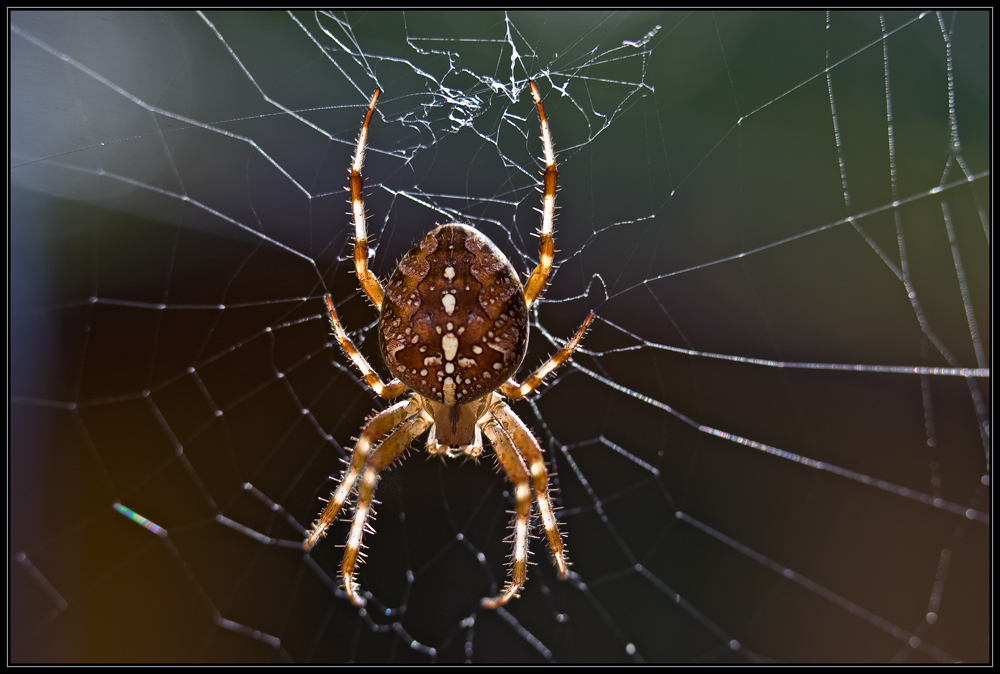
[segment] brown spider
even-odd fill
[[[478,457],[483,450],[482,433],[490,440],[500,463],[515,488],[516,510],[513,562],[510,581],[498,596],[481,600],[484,607],[495,609],[517,595],[525,580],[533,489],[559,577],[566,578],[567,562],[549,496],[548,476],[539,442],[503,400],[526,397],[576,349],[594,315],[590,314],[572,339],[520,384],[512,378],[525,356],[528,338],[528,307],[538,298],[552,267],[554,250],[553,227],[557,173],[553,146],[541,98],[534,82],[529,82],[540,120],[545,159],[542,222],[540,232],[540,261],[523,288],[511,263],[489,239],[468,225],[452,223],[436,227],[403,257],[384,289],[367,265],[368,251],[361,173],[369,125],[380,91],[374,91],[365,116],[350,172],[351,202],[356,233],[354,260],[362,288],[380,311],[379,331],[382,360],[396,378],[385,384],[344,332],[329,294],[324,299],[338,343],[376,393],[387,400],[412,389],[413,395],[372,416],[362,431],[340,483],[302,545],[307,552],[321,539],[358,483],[357,505],[341,566],[345,589],[352,604],[365,605],[353,576],[379,473],[401,455],[414,439],[430,427],[427,449],[430,454]]]

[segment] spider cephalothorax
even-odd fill
[[[485,607],[496,608],[518,594],[526,576],[528,532],[533,492],[559,576],[567,575],[567,562],[549,496],[548,475],[539,442],[503,400],[526,397],[575,350],[594,314],[590,315],[573,338],[520,385],[512,378],[524,357],[528,339],[528,309],[544,287],[553,263],[553,226],[557,173],[550,133],[537,87],[529,82],[541,123],[545,164],[539,263],[523,287],[509,261],[489,239],[470,226],[454,223],[439,226],[425,236],[404,256],[384,288],[367,267],[368,253],[361,172],[369,125],[380,91],[370,99],[350,174],[351,199],[355,225],[355,265],[363,289],[380,310],[379,333],[382,358],[395,378],[386,385],[353,344],[340,323],[329,294],[324,299],[337,340],[375,392],[385,398],[395,398],[410,390],[413,395],[373,416],[362,431],[340,483],[302,546],[308,551],[320,539],[357,486],[357,505],[341,568],[346,592],[354,605],[365,605],[354,581],[355,566],[379,473],[402,453],[414,439],[430,428],[426,447],[431,454],[479,456],[483,450],[482,433],[486,434],[516,492],[515,543],[510,582],[499,596],[482,600]]]

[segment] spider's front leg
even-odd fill
[[[349,176],[352,212],[356,230],[354,257],[357,274],[362,287],[377,308],[381,308],[384,296],[384,291],[378,279],[368,268],[368,248],[366,228],[366,217],[363,196],[363,177],[361,172],[363,167],[369,126],[381,89],[376,89],[370,100],[359,137]]]
[[[542,135],[545,165],[543,180],[543,198],[542,221],[539,233],[539,263],[533,271],[525,285],[525,299],[529,308],[544,289],[553,264],[555,248],[553,228],[558,175],[553,144],[548,122],[537,86],[533,81],[529,81],[532,94],[539,116]]]
[[[407,386],[395,378],[385,385],[379,376],[356,347],[341,325],[335,310],[333,301],[330,295],[325,295],[324,299],[326,304],[330,321],[336,337],[341,348],[360,371],[368,384],[376,394],[387,399],[396,397],[407,391]]]
[[[418,399],[414,397],[400,402],[376,414],[365,426],[352,453],[351,461],[338,486],[320,517],[314,524],[302,546],[307,551],[311,549],[325,533],[330,524],[334,521],[341,508],[349,497],[360,472],[365,466],[372,448],[376,441],[383,437],[404,421],[420,413],[422,408]]]

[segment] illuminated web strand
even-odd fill
[[[648,471],[655,477],[660,477],[660,470],[656,467],[650,464],[631,453],[602,435],[596,441],[607,447]],[[578,443],[581,444],[591,444],[589,443]]]
[[[19,552],[13,557],[35,583],[49,599],[55,607],[52,613],[52,617],[54,617],[66,609],[69,605],[62,596],[34,564],[30,560],[24,552]]]
[[[588,494],[594,512],[598,515],[601,522],[615,540],[619,548],[632,564],[638,563],[638,559],[631,549],[619,533],[604,508],[603,500],[595,490],[584,472],[565,446],[562,453],[567,463]]]
[[[961,144],[957,119],[954,82],[954,72],[953,49],[951,38],[951,32],[944,26],[944,18],[939,10],[936,14],[941,32],[945,47],[945,60],[947,72],[948,98],[951,150],[955,161],[960,167],[965,175],[969,176],[969,169],[961,153]],[[976,202],[981,218],[985,215],[979,203],[978,197]],[[983,223],[986,229],[987,241],[989,238],[989,234],[986,219]]]
[[[616,390],[667,412],[701,432],[762,451],[766,453],[816,469],[832,473],[940,509],[983,523],[988,524],[990,520],[987,513],[951,502],[854,471],[825,462],[812,459],[708,426],[700,424],[666,404],[620,385],[576,363],[572,363],[573,367]]]
[[[167,531],[158,525],[133,511],[120,503],[114,503],[113,508],[119,513],[149,531],[159,536],[163,537],[167,536]]]
[[[779,563],[678,510],[675,517],[685,522],[779,574],[827,600],[916,649],[923,651],[940,661],[948,661],[955,662],[958,658],[872,612],[791,569]]]
[[[223,515],[220,514],[216,516],[215,521],[254,540],[266,545],[273,545],[279,547],[284,547],[294,549],[301,549],[301,541],[297,540],[293,541],[289,540],[276,539],[256,531]]]
[[[961,153],[961,143],[959,135],[955,99],[955,78],[953,58],[953,47],[951,39],[951,32],[946,28],[942,14],[938,10],[937,17],[943,40],[945,45],[949,107],[949,116],[951,136],[952,154],[949,158],[949,167],[953,157],[967,177],[970,173],[969,169],[964,160]],[[989,244],[991,234],[990,219],[977,194],[973,191],[972,195],[977,207],[986,240]]]
[[[676,603],[687,613],[732,650],[739,652],[750,661],[760,661],[759,656],[744,647],[728,633],[644,566],[619,533],[604,510],[602,499],[594,490],[585,474],[568,450],[595,443],[591,441],[572,445],[564,445],[562,453],[569,466],[589,495],[592,507],[631,565],[616,574],[611,574],[602,578],[603,583],[634,571],[642,575]],[[602,436],[599,442],[647,469],[657,478],[661,471],[632,455]],[[581,590],[593,601],[595,601],[588,584],[572,573],[571,578]],[[627,640],[613,624],[603,608],[597,605],[598,609],[614,632],[623,641]],[[634,645],[629,642],[626,646],[626,653],[639,663],[643,661]]]
[[[944,584],[947,577],[952,555],[951,549],[946,548],[941,551],[939,557],[938,568],[935,577],[935,581],[928,602],[927,613],[924,619],[931,625],[936,623],[940,606],[941,600],[944,590]]]
[[[739,652],[752,662],[761,662],[762,658],[748,649],[705,615],[674,589],[660,579],[642,564],[636,564],[634,569],[648,580],[659,590],[666,595],[731,650]],[[683,514],[677,511],[678,518]]]
[[[840,59],[832,65],[828,66],[822,71],[804,80],[746,115],[746,117],[750,117],[765,108],[818,78],[824,76],[830,69],[835,68],[843,64],[878,44],[888,37],[906,28],[917,21],[921,20],[931,12],[925,11],[887,33],[883,32],[882,36],[873,40],[850,54]]]
[[[939,185],[929,189],[836,221],[768,243],[746,251],[659,275],[649,278],[608,296],[608,300],[622,295],[634,289],[656,281],[684,274],[744,258],[812,235],[880,213],[896,209],[904,205],[989,177],[992,172],[988,169],[971,176],[967,179],[963,178],[944,185]]]
[[[901,280],[918,324],[927,337],[950,364],[958,363],[953,354],[931,329],[929,323],[912,282],[901,214],[898,209],[893,209],[893,215],[896,231],[897,245],[900,261]],[[883,34],[882,38],[887,140],[889,157],[889,167],[891,191],[894,201],[898,199],[898,177],[896,160],[895,135],[890,82],[888,45],[884,15],[880,15],[880,24]]]
[[[825,69],[802,81],[745,115],[741,115],[736,122],[719,140],[711,149],[678,183],[671,192],[671,197],[676,192],[677,188],[688,180],[715,151],[732,132],[741,127],[744,121],[773,104],[828,73],[832,69],[838,67],[878,44],[885,38],[903,29],[925,17],[930,12],[924,11],[919,15],[892,30],[888,33],[883,33],[883,37],[875,39],[831,65],[827,64]]]
[[[112,298],[92,297],[85,300],[70,302],[45,308],[49,310],[53,309],[70,308],[88,303],[156,310],[221,310],[270,306],[291,303],[302,303],[322,299],[322,294],[314,297],[304,296],[253,302],[248,302],[213,304],[209,303],[195,304],[177,304],[144,302]]]
[[[170,118],[244,142],[251,146],[280,172],[298,189],[307,196],[311,198],[309,192],[290,175],[284,168],[261,148],[254,140],[240,135],[158,107],[145,102],[66,54],[57,50],[39,39],[24,31],[16,26],[12,25],[10,30],[15,33],[109,88],[145,110]],[[187,200],[186,194],[183,198]],[[264,238],[262,234],[256,233]]]
[[[197,10],[196,13],[208,26],[214,33],[246,76],[249,81],[257,90],[265,101],[279,109],[285,114],[294,118],[322,135],[326,136],[330,140],[336,140],[332,135],[270,97],[260,86],[238,56],[233,50],[216,26],[207,18],[201,10]]]
[[[252,139],[228,131],[163,109],[145,102],[74,59],[12,24],[11,31],[101,83],[145,110],[171,118],[247,143],[269,162],[297,188],[311,200],[312,195]],[[151,185],[101,169],[96,171],[74,166],[64,166],[73,170],[114,179],[131,185],[166,195],[194,205],[240,228],[257,237],[307,261],[319,275],[315,262],[312,258],[283,244],[276,240],[188,196]]]
[[[607,630],[617,638],[619,642],[625,644],[625,651],[635,662],[642,663],[644,658],[636,651],[634,644],[628,640],[615,623],[612,617],[596,597],[590,587],[582,580],[578,574],[571,571],[566,579],[573,584],[589,601],[592,607],[598,614],[601,618]]]
[[[829,62],[830,54],[829,41],[825,52],[826,62],[826,77],[828,93],[830,104],[835,143],[837,150],[845,207],[849,210],[851,205],[848,185],[844,151],[833,91],[831,70]],[[831,30],[829,9],[826,13],[826,31]]]
[[[214,623],[219,627],[266,644],[277,650],[281,649],[281,639],[277,637],[246,626],[220,616],[217,616]],[[291,662],[287,654],[281,651],[284,655],[284,659]]]
[[[208,394],[194,367],[189,367],[140,392],[82,400],[75,402],[55,401],[15,395],[10,397],[12,402],[73,411],[83,408],[100,406],[143,399],[186,376],[192,375],[200,389],[213,409],[214,416],[222,416],[223,411],[219,410]],[[200,363],[198,367],[203,368],[241,348],[256,339],[272,333],[276,330],[316,320],[326,320],[321,313],[282,323],[274,327],[267,326],[245,339],[210,356]],[[256,393],[284,377],[287,373],[308,362],[317,355],[333,347],[336,342],[327,342],[291,365],[285,372],[276,372],[274,377],[247,391],[240,397],[229,404],[228,409],[235,407]],[[176,450],[179,445],[175,437],[172,441]],[[327,440],[333,440],[323,432]],[[334,362],[334,366],[341,367]],[[166,424],[164,419],[161,423]]]
[[[111,179],[177,199],[201,209],[220,219],[225,221],[243,230],[256,237],[308,262],[319,275],[315,262],[312,258],[266,235],[261,232],[230,217],[205,204],[193,199],[186,195],[155,186],[101,169],[97,170],[54,162],[46,162],[48,165]]]
[[[986,365],[988,358],[985,353],[977,322],[973,308],[966,277],[947,200],[942,200],[941,205],[942,213],[948,236],[957,277],[971,337],[979,366],[989,371]]]
[[[365,97],[369,96],[371,92],[363,90],[335,59],[329,54],[327,49],[323,47],[302,22],[290,11],[287,13],[303,32],[314,44],[318,48],[320,52],[340,73],[344,77],[345,81],[350,82],[358,93]],[[324,27],[319,22],[319,14],[316,15],[317,22],[325,34],[346,53],[353,56],[353,52],[347,48]],[[334,16],[328,13],[323,13],[325,14],[343,26],[342,22]],[[366,73],[371,74],[371,68],[366,68]],[[357,62],[357,58],[353,59]]]
[[[280,639],[223,617],[186,566],[182,564],[185,578],[191,583],[202,600],[207,606],[217,626],[267,644],[280,653],[284,659],[289,659],[288,654],[283,651]],[[68,604],[42,574],[30,561],[23,552],[14,556],[16,560],[56,606],[55,615],[67,608]],[[179,553],[169,540],[166,530],[122,504],[115,502],[113,506],[114,510],[145,529],[164,539],[171,554],[175,559],[180,560]]]
[[[548,661],[553,662],[553,654],[545,645],[526,628],[507,610],[502,605],[496,609],[496,613],[508,623],[523,640],[529,644]]]
[[[598,356],[645,347],[653,348],[681,354],[777,368],[884,373],[990,378],[990,368],[955,368],[912,366],[901,366],[825,363],[777,361],[772,360],[722,354],[678,347],[649,341],[617,324],[602,318],[600,320],[642,343],[642,346],[596,352],[587,351],[584,347],[581,351]]]
[[[395,633],[403,644],[407,645],[410,649],[427,655],[434,661],[437,656],[437,649],[418,641],[409,633],[401,622],[397,621],[389,623],[378,623],[373,620],[372,614],[392,617],[404,613],[399,610],[387,607],[377,608],[378,603],[375,596],[366,592],[368,601],[365,607],[358,612],[358,616],[363,620],[367,628],[373,633],[382,634]],[[346,601],[347,596],[338,578],[332,577],[317,563],[311,554],[303,557],[305,563],[310,569],[327,587],[332,594]],[[408,571],[407,580],[410,585],[413,581],[412,573]]]
[[[917,321],[922,331],[951,365],[957,365],[957,359],[931,328],[930,324],[914,287],[910,270],[901,212],[898,208],[894,208],[893,212],[903,285]],[[889,160],[889,175],[892,196],[895,204],[899,199],[898,176],[896,152],[895,129],[890,81],[888,37],[891,33],[886,32],[884,15],[880,14],[880,24],[882,33],[884,86],[885,94],[886,130]]]
[[[11,395],[9,399],[11,403],[30,405],[67,411],[71,411],[76,409],[76,404],[71,402],[49,400],[17,395]]]
[[[913,283],[903,228],[902,217],[900,209],[894,209],[893,213],[896,230],[903,284],[918,324],[923,332],[938,351],[951,365],[957,365],[957,359],[951,351],[932,330]],[[898,183],[894,123],[890,82],[888,36],[892,34],[885,31],[885,16],[880,14],[880,25],[882,29],[883,61],[887,133],[891,187],[894,201],[898,200]],[[979,429],[984,449],[987,471],[991,463],[990,423],[982,397],[972,378],[967,378],[967,383],[977,416]],[[957,121],[952,117],[952,131],[953,155],[958,162],[959,156],[958,149]],[[955,262],[959,272],[959,280],[960,286],[964,278],[959,257]],[[970,176],[968,171],[961,162],[966,180],[971,182],[974,177]],[[985,364],[985,358],[980,358],[977,351],[977,358],[980,364]],[[977,339],[977,330],[972,336],[974,345]],[[975,327],[975,321],[973,316],[970,326]],[[939,23],[943,30],[943,23],[939,15]],[[948,213],[945,207],[946,226]],[[969,312],[969,304],[965,309]]]
[[[207,603],[216,625],[222,628],[251,638],[266,644],[283,654],[284,659],[289,659],[288,654],[283,651],[280,638],[257,630],[223,617],[188,569],[185,575],[187,579],[195,588],[203,600]],[[112,505],[116,511],[147,530],[167,540],[168,548],[173,556],[179,559],[179,553],[169,542],[167,530],[158,525],[125,506],[117,502]],[[216,521],[260,542],[285,547],[300,548],[300,541],[280,541],[260,534],[220,514],[216,516]],[[44,588],[48,586],[57,606],[61,606],[61,611],[67,604],[36,569],[32,577]],[[30,563],[22,552],[17,560],[30,565]]]
[[[830,49],[828,43],[826,51],[826,79],[834,134],[834,138],[838,156],[838,164],[841,177],[845,210],[850,214],[851,206],[851,200],[847,174],[845,154],[833,89],[832,74],[829,63]],[[848,218],[855,230],[897,278],[902,282],[902,272],[881,247],[852,216]],[[830,12],[826,11],[826,31],[830,31]]]

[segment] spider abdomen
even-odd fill
[[[420,395],[448,405],[465,405],[492,392],[515,373],[527,350],[528,316],[523,287],[511,263],[488,238],[470,226],[452,223],[437,227],[423,238],[402,259],[387,283],[379,323],[380,345],[384,361],[396,377]]]

